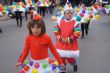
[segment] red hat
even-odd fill
[[[34,16],[33,15],[33,20],[41,20],[43,18],[38,14]]]

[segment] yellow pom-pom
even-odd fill
[[[94,17],[98,20],[100,19],[100,16],[98,14]]]
[[[33,69],[32,72],[33,73],[38,73],[38,70],[37,69]]]
[[[6,10],[3,10],[2,13],[5,14],[6,14]]]
[[[79,12],[80,12],[80,8],[77,8],[76,11]]]
[[[64,9],[61,7],[57,8],[62,11]]]
[[[58,62],[54,62],[55,65],[58,66]]]
[[[13,9],[16,7],[13,5],[10,7]]]
[[[57,21],[57,17],[56,16],[52,16],[52,21]]]
[[[21,2],[18,3],[21,5],[23,5],[23,3]]]

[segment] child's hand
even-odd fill
[[[65,65],[63,64],[61,64],[62,69],[65,69]]]
[[[74,36],[78,38],[80,36],[80,32],[76,32],[75,31]]]
[[[63,43],[67,43],[68,42],[68,38],[63,38],[61,39]]]
[[[16,69],[23,63],[19,62],[15,65],[15,69]]]
[[[60,42],[61,37],[59,34],[57,37],[58,42],[59,40]]]

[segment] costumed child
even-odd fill
[[[77,23],[73,16],[74,14],[74,12],[70,3],[71,2],[67,2],[64,8],[64,14],[65,18],[60,20],[60,22],[58,22],[58,24],[54,27],[53,31],[56,37],[56,47],[57,51],[62,59],[63,59],[63,61],[66,67],[67,62],[68,63],[72,65],[73,65],[74,72],[76,72],[78,68],[77,65],[76,61],[79,56],[80,51],[79,50],[78,43],[77,39],[78,39],[80,35],[80,31],[76,31],[79,30],[80,30],[79,27],[80,24]],[[65,73],[66,68],[64,69],[62,69],[61,73]]]
[[[20,3],[23,3],[19,1],[18,1],[13,10],[11,11],[15,13],[15,16],[17,24],[18,27],[22,27],[22,14],[25,13],[25,10]]]
[[[86,7],[83,3],[80,8],[79,16],[80,15],[82,17],[81,22],[81,29],[82,35],[81,33],[81,38],[84,38],[85,35],[88,35],[89,31],[89,29],[90,21],[94,19],[98,20],[100,17],[98,14],[100,10],[99,7],[99,5],[95,5],[95,4],[90,7]]]
[[[86,33],[87,36],[88,34],[88,32],[90,21],[89,19],[85,21],[85,16],[87,19],[88,14],[89,16],[87,9],[86,11],[86,7],[83,3],[80,8],[81,8],[81,10],[84,15],[84,16],[81,20],[81,33],[82,31],[81,38],[83,39]]]
[[[37,4],[38,8],[38,12],[41,16],[45,17],[45,14],[48,7],[50,6],[51,2],[48,0],[38,0]]]
[[[28,24],[29,35],[26,38],[25,44],[24,47],[24,51],[22,53],[21,57],[19,59],[18,64],[17,62],[16,67],[21,66],[19,65],[23,64],[24,61],[30,52],[30,61],[29,59],[30,64],[25,65],[22,70],[19,71],[22,73],[22,72],[25,73],[60,73],[56,70],[58,70],[57,67],[58,69],[57,65],[59,64],[60,66],[60,67],[64,68],[64,65],[62,60],[58,54],[52,42],[51,37],[47,34],[46,33],[46,29],[45,24],[41,16],[37,14],[37,15],[33,17],[33,18]],[[52,53],[57,60],[59,62],[57,62],[58,64],[56,65],[54,65],[49,61],[48,48],[49,48]]]

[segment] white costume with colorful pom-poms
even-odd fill
[[[53,60],[54,59],[50,59],[46,58],[48,59],[38,60],[32,60],[34,59],[27,60],[24,62],[25,63],[21,65],[22,69],[18,72],[21,73],[60,73],[61,66],[58,65],[58,62]]]

